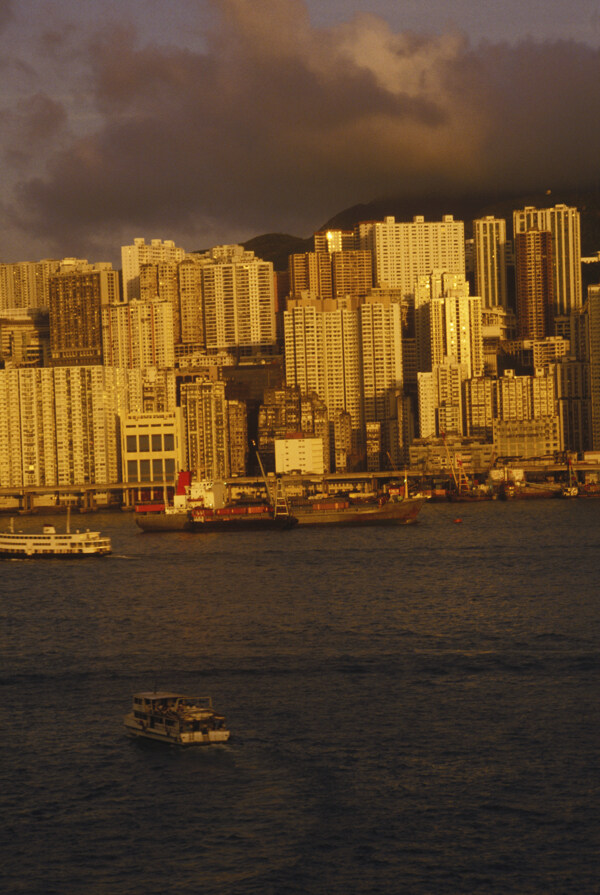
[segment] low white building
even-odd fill
[[[326,474],[323,452],[323,438],[315,437],[313,438],[297,438],[275,439],[275,467],[277,473],[282,474],[297,472],[301,474],[322,475]]]

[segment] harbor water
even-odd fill
[[[319,895],[493,893],[594,893],[600,891],[600,586],[600,500],[577,499],[426,505],[414,526],[229,534],[141,533],[130,514],[91,514],[71,519],[71,526],[98,528],[113,539],[113,556],[80,560],[16,560],[0,562],[2,739],[0,891],[6,895],[100,895],[216,893],[223,895]],[[122,723],[135,691],[158,687],[211,697],[233,733],[228,745],[184,750],[127,739]],[[42,518],[22,517],[17,527],[39,529]]]

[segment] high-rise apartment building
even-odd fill
[[[362,368],[362,387],[365,424],[380,423],[377,434],[380,444],[379,451],[395,469],[403,460],[404,455],[402,439],[403,377],[402,332],[402,308],[400,304],[389,299],[385,301],[376,297],[368,297],[359,307]]]
[[[468,284],[464,276],[443,271],[434,271],[431,275],[419,278],[415,287],[415,317],[417,360],[419,372],[427,372],[448,360],[463,365],[469,378],[483,375],[484,362],[481,301],[480,296],[470,296]]]
[[[507,308],[508,304],[507,283],[507,254],[506,221],[492,216],[487,216],[473,221],[474,254],[475,294],[481,297],[483,308],[489,308],[500,307]]]
[[[327,252],[329,253],[351,251],[356,248],[356,241],[354,231],[335,229],[334,230],[320,231],[315,233],[313,239],[315,252]]]
[[[57,462],[55,424],[54,385],[54,371],[49,368],[0,370],[0,486],[54,485],[57,481]]]
[[[590,396],[590,450],[600,450],[600,285],[589,286],[584,312],[587,322],[587,339],[589,370]]]
[[[497,399],[496,388],[496,378],[482,377],[475,379],[468,379],[463,383],[465,412],[464,421],[464,433],[467,437],[471,437],[490,442],[493,437],[493,422],[497,415],[496,403]]]
[[[175,368],[175,358],[173,314],[173,306],[167,299],[159,299],[146,301],[135,299],[125,304],[110,304],[102,307],[102,327],[104,362],[109,366],[144,369],[148,367],[167,368]]]
[[[243,475],[245,471],[245,458],[247,438],[245,406],[236,401],[231,402],[226,399],[224,382],[198,378],[191,382],[181,384],[181,400],[188,467],[199,480],[223,480],[234,474]]]
[[[331,250],[291,255],[289,259],[290,296],[294,298],[308,297],[324,299],[351,297],[355,298],[365,296],[372,287],[372,260],[370,252],[365,250]]]
[[[172,240],[153,239],[150,244],[146,244],[144,238],[135,238],[133,245],[121,247],[123,287],[123,296],[125,301],[141,298],[140,283],[140,273],[143,265],[157,265],[162,262],[180,262],[184,260],[186,252],[183,248],[176,247]]]
[[[103,363],[101,310],[103,306],[119,302],[119,287],[118,272],[113,270],[109,264],[81,266],[72,271],[57,274],[49,278],[49,316],[51,361],[54,366],[66,366],[98,364]]]
[[[290,296],[300,298],[304,294],[310,293],[310,298],[331,299],[333,295],[331,256],[326,251],[291,254],[288,260],[289,284]]]
[[[82,367],[38,368],[0,371],[0,486],[44,486],[117,483],[120,479],[119,416],[135,409],[133,397],[140,389],[141,372],[96,366]]]
[[[558,416],[558,412],[554,374],[538,371],[532,376],[515,376],[514,371],[508,370],[497,382],[497,398],[496,402],[497,418],[503,421],[513,421],[537,419]]]
[[[195,257],[190,255],[178,265],[179,287],[180,336],[181,343],[201,349],[205,347],[204,323],[202,289],[202,267]]]
[[[169,302],[172,312],[174,339],[177,344],[180,340],[181,336],[180,301],[178,263],[174,261],[165,261],[154,264],[145,264],[140,267],[140,301],[152,301],[159,299]]]
[[[582,302],[580,226],[580,214],[576,208],[560,204],[552,208],[540,209],[529,206],[513,213],[513,221],[514,237],[532,230],[546,231],[551,233],[552,245],[553,316],[557,317],[567,315],[581,308]]]
[[[583,452],[589,450],[592,442],[591,434],[590,368],[589,364],[566,356],[554,368],[555,374],[556,392],[562,437],[565,449],[570,451]]]
[[[440,222],[426,222],[423,216],[415,216],[410,223],[396,222],[394,217],[386,217],[383,222],[371,222],[358,225],[356,233],[357,247],[368,250],[373,254],[374,286],[400,289],[403,296],[412,295],[418,278],[429,275],[435,269],[465,275],[464,222],[455,221],[452,215],[445,215]]]
[[[275,300],[273,265],[255,257],[253,252],[244,250],[242,246],[219,246],[199,258],[202,265],[202,285],[206,347],[213,349],[239,348],[246,349],[271,347],[276,343]]]
[[[44,260],[39,262],[21,262],[10,264],[0,264],[0,311],[9,309],[40,308],[48,308],[49,285],[48,281],[50,276],[60,271],[61,262],[57,260]]]
[[[307,299],[288,302],[288,309],[284,314],[286,381],[289,386],[298,386],[303,394],[314,392],[325,402],[331,426],[339,413],[348,413],[351,421],[353,449],[357,453],[362,442],[363,424],[360,343],[357,301],[346,300],[339,302]]]
[[[551,232],[531,229],[515,234],[517,325],[519,337],[523,339],[541,339],[552,334],[555,303],[554,292],[553,255],[553,241]]]
[[[363,250],[345,250],[345,251],[331,253],[333,298],[338,299],[347,297],[362,298],[367,295],[373,286],[372,265],[372,260],[370,252]]]
[[[431,372],[418,372],[418,393],[420,438],[429,438],[447,434],[462,435],[463,423],[462,385],[467,377],[467,367],[449,358],[443,363],[434,365]]]
[[[48,313],[44,309],[32,308],[18,308],[11,311],[0,311],[0,361],[6,366],[26,367],[35,366],[48,366],[50,355],[50,340],[48,320]]]

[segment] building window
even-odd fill
[[[139,452],[149,452],[150,448],[149,434],[139,434]]]
[[[162,438],[161,434],[152,434],[152,452],[154,453],[162,451]]]
[[[174,443],[174,433],[165,433],[164,438],[164,451],[174,451],[175,446]]]
[[[127,460],[127,478],[130,482],[138,480],[138,467],[137,460]]]
[[[158,458],[152,460],[152,475],[153,481],[162,480],[163,476],[163,464],[162,459]]]
[[[145,480],[150,480],[150,460],[140,460],[140,480],[147,481]]]
[[[126,440],[126,448],[128,453],[135,453],[137,449],[136,435],[127,435]]]
[[[165,478],[170,478],[174,477],[175,473],[175,462],[174,458],[165,458]]]

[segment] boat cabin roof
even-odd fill
[[[146,692],[134,693],[134,698],[147,700],[150,701],[155,700],[174,699],[178,698],[182,699],[187,697],[183,694],[171,691],[150,691]]]
[[[161,703],[172,704],[178,704],[190,707],[202,708],[212,710],[212,698],[209,696],[203,696],[187,695],[172,691],[150,691],[135,693],[133,697],[134,703],[144,701],[151,704]]]

